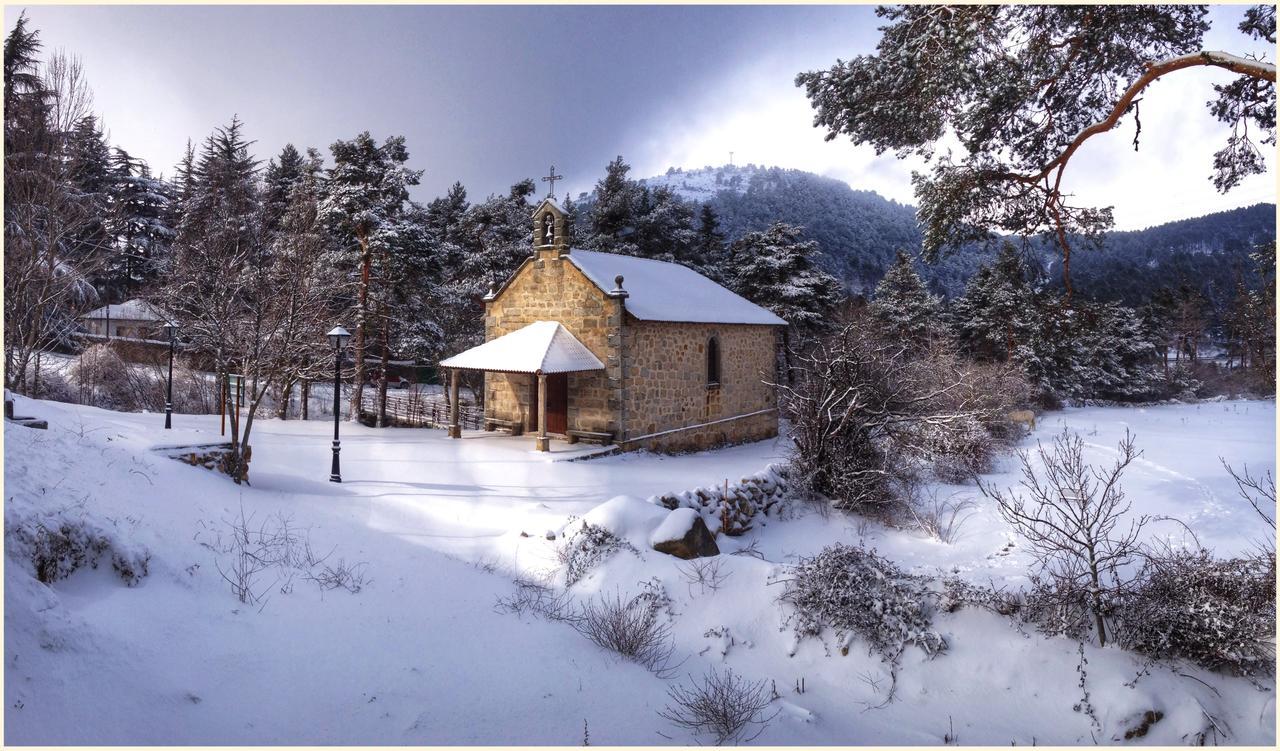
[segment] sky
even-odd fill
[[[287,143],[320,148],[368,129],[377,139],[404,134],[414,167],[426,171],[413,197],[428,201],[461,180],[473,201],[503,191],[521,178],[545,176],[551,164],[567,178],[555,188],[560,195],[590,190],[614,156],[624,156],[636,178],[710,165],[751,163],[810,170],[905,203],[914,203],[909,174],[924,165],[839,139],[828,143],[812,124],[813,113],[794,75],[875,50],[878,20],[868,6],[569,6],[379,6],[13,6],[5,6],[6,31],[24,8],[49,52],[62,49],[81,58],[112,143],[147,161],[156,172],[170,173],[186,147],[238,115],[264,162]],[[1194,69],[1172,75],[1150,87],[1142,100],[1143,140],[1134,153],[1132,123],[1089,141],[1073,160],[1064,183],[1082,205],[1115,207],[1117,229],[1135,229],[1277,198],[1273,154],[1270,171],[1221,196],[1210,184],[1211,157],[1227,134],[1205,109],[1214,84],[1230,81],[1229,72]],[[1215,6],[1205,47],[1239,52],[1256,50],[1235,28],[1244,6]]]

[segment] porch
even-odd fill
[[[496,404],[497,398],[486,398],[485,417],[487,423],[508,423],[535,434],[534,443],[536,451],[550,452],[552,435],[565,438],[568,444],[575,445],[575,436],[599,437],[598,432],[569,424],[573,397],[571,381],[580,385],[603,375],[605,367],[601,360],[557,321],[538,321],[442,361],[439,365],[449,371],[450,407],[449,437],[462,438],[462,431],[458,411],[458,373],[462,370],[483,371],[486,375],[486,390],[491,381],[503,384],[503,404]]]

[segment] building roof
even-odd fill
[[[442,367],[504,372],[545,373],[562,373],[605,369],[603,363],[584,345],[557,321],[537,321],[517,330],[470,349],[440,362]]]
[[[113,304],[100,307],[84,315],[82,319],[103,319],[141,321],[164,321],[169,319],[163,312],[149,303],[140,299],[132,299],[120,304]]]
[[[608,292],[616,288],[615,277],[621,274],[624,278],[623,287],[628,294],[625,303],[626,310],[639,320],[704,323],[786,325],[785,321],[766,309],[749,301],[691,269],[675,263],[574,248],[565,257],[584,273],[601,290]]]

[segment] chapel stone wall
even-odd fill
[[[486,341],[505,335],[537,321],[558,321],[604,363],[617,362],[617,337],[609,338],[610,326],[616,324],[618,303],[607,296],[554,248],[540,248],[493,301],[486,305]],[[607,370],[569,374],[568,426],[572,429],[596,431],[616,431],[617,389]],[[519,373],[487,373],[485,381],[485,408],[487,416],[521,423],[529,430],[537,429],[531,422],[534,375]]]
[[[777,336],[776,327],[740,324],[711,324],[644,321],[628,318],[623,337],[625,364],[625,447],[672,451],[699,449],[721,444],[760,440],[777,434],[777,391],[766,382],[775,379]],[[713,335],[718,340],[720,355],[720,385],[711,387],[707,381],[707,347]],[[640,438],[669,431],[677,432],[650,438]]]

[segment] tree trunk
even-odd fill
[[[387,372],[389,364],[389,320],[387,316],[385,302],[379,305],[379,317],[382,323],[381,332],[381,369],[378,387],[378,402],[377,427],[386,427],[387,423],[386,415],[387,409]]]
[[[358,303],[356,327],[353,342],[354,369],[350,419],[359,420],[365,375],[365,338],[367,303],[371,269],[371,256],[367,237],[361,232],[356,234],[360,248],[360,257],[361,273],[358,291]]]
[[[309,417],[310,379],[303,379],[301,383],[300,399],[301,401],[301,420],[306,421]]]

